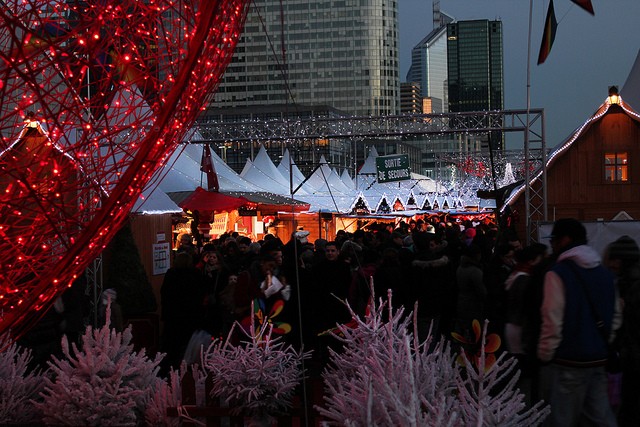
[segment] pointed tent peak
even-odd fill
[[[295,187],[305,181],[305,177],[292,159],[291,161],[290,158],[289,149],[286,149],[282,157],[280,162],[277,167],[277,170],[286,178],[290,176],[289,167],[291,164],[292,178]],[[312,192],[312,188],[306,183],[303,187],[306,192]]]
[[[331,169],[329,176],[327,180],[332,187],[345,194],[351,193],[352,189],[345,185],[341,178],[335,169]]]
[[[326,165],[324,164],[328,165],[328,163],[323,153],[320,158],[319,163],[321,165]]]
[[[260,144],[260,147],[257,155],[256,156],[257,159],[260,156],[267,156],[268,158],[268,154],[266,148],[263,144]]]
[[[279,167],[284,164],[288,168],[289,163],[295,164],[294,163],[292,159],[290,162],[290,155],[289,150],[287,147],[284,152],[278,165],[278,167]]]
[[[376,168],[376,159],[379,155],[375,146],[371,146],[369,152],[370,153],[357,174],[375,174],[377,169]]]
[[[344,169],[343,172],[340,177],[343,183],[350,189],[355,189],[355,184],[349,173],[347,169]]]
[[[250,158],[247,158],[246,162],[240,174],[241,177],[245,177],[249,171],[252,167],[253,163]]]

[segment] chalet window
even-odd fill
[[[613,153],[605,153],[605,180],[608,182],[624,182],[628,181],[628,156],[626,152],[617,152]]]

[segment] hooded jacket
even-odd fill
[[[569,249],[560,254],[554,267],[545,275],[544,286],[544,296],[541,309],[542,323],[537,355],[541,361],[546,362],[554,360],[559,363],[565,363],[577,366],[592,366],[605,363],[607,355],[607,346],[602,331],[598,328],[593,311],[597,311],[597,317],[604,322],[604,332],[611,335],[620,325],[621,313],[613,276],[610,272],[601,265],[600,258],[596,251],[587,245],[580,245]]]

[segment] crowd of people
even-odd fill
[[[364,316],[372,298],[390,298],[394,307],[417,312],[418,332],[421,341],[429,334],[449,339],[453,332],[472,339],[472,321],[489,319],[489,331],[502,337],[502,349],[517,358],[521,374],[519,386],[531,402],[543,399],[551,404],[550,425],[572,426],[585,419],[594,425],[633,425],[639,417],[640,335],[635,326],[640,325],[640,249],[635,241],[626,235],[610,244],[602,257],[587,245],[585,226],[573,218],[556,221],[551,238],[551,250],[538,242],[525,247],[514,232],[499,230],[493,223],[402,221],[395,225],[381,224],[351,233],[340,230],[333,240],[308,241],[309,232],[299,228],[286,243],[268,233],[260,242],[230,232],[197,248],[189,235],[182,236],[175,251],[173,267],[167,272],[161,291],[163,334],[161,344],[167,366],[178,366],[194,333],[204,331],[210,336],[226,339],[235,322],[245,325],[259,306],[264,317],[285,326],[278,329],[288,343],[314,352],[312,362],[320,367],[326,362],[328,349],[339,344],[327,331],[349,322],[353,315]],[[606,367],[612,347],[621,355],[622,388],[620,401],[611,400]]]

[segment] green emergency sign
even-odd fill
[[[397,154],[399,155],[380,156],[376,158],[377,181],[380,183],[407,180],[411,178],[409,164],[409,159],[407,154]]]

